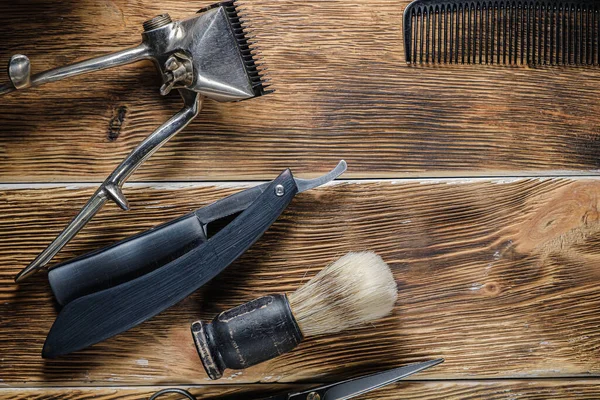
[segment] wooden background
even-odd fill
[[[41,346],[57,312],[44,273],[16,286],[13,276],[54,238],[112,169],[138,143],[182,105],[177,96],[160,97],[155,67],[145,62],[67,80],[0,98],[0,399],[144,399],[160,388],[178,384],[205,398],[220,395],[230,399],[336,380],[438,357],[447,362],[407,381],[367,395],[362,399],[543,399],[600,398],[600,250],[600,131],[600,71],[596,68],[523,68],[480,66],[410,67],[404,63],[401,18],[407,0],[248,0],[245,5],[253,20],[277,93],[241,103],[220,104],[207,100],[200,117],[142,166],[125,188],[133,210],[126,212],[108,204],[56,259],[60,261],[113,242],[275,176],[288,166],[300,177],[314,177],[327,171],[343,158],[350,166],[342,181],[299,195],[262,239],[224,273],[183,302],[131,331],[60,360],[42,360]],[[367,327],[334,336],[308,339],[294,352],[243,372],[227,371],[224,379],[213,383],[206,378],[189,333],[190,323],[270,292],[294,290],[327,263],[348,250],[376,250],[392,267],[401,293],[394,314]],[[175,18],[184,18],[210,2],[131,0],[25,0],[0,3],[0,65],[16,52],[29,55],[35,72],[139,43],[142,21],[167,11]]]

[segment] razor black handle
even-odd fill
[[[193,212],[186,215],[106,247],[60,264],[49,271],[48,278],[52,290],[59,304],[64,305],[76,298],[101,290],[106,289],[136,278],[172,261],[207,240],[204,228]]]
[[[290,170],[285,170],[281,175],[265,187],[255,201],[230,223],[208,240],[171,262],[151,272],[116,286],[78,298],[66,304],[59,314],[46,339],[42,353],[43,358],[52,358],[70,353],[87,347],[125,331],[145,321],[182,300],[213,278],[239,257],[263,235],[293,199],[298,189]]]
[[[223,227],[223,222],[228,222],[233,217],[250,206],[269,184],[267,183],[241,191],[181,217],[106,247],[60,264],[49,271],[48,277],[51,288],[59,304],[64,305],[77,298],[118,285],[146,274],[176,259],[205,241]]]

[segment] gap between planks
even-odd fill
[[[412,183],[433,184],[437,183],[462,184],[481,182],[489,182],[501,184],[525,180],[535,180],[544,181],[558,178],[568,180],[600,179],[600,174],[585,175],[575,174],[573,175],[535,175],[475,176],[451,177],[406,177],[394,179],[390,178],[373,179],[369,178],[359,179],[337,179],[320,186],[323,187],[340,184],[353,184],[386,183],[393,184]],[[127,182],[122,186],[134,188],[167,189],[179,189],[209,187],[224,188],[237,188],[250,187],[271,181],[261,180],[251,180],[213,181],[205,180],[201,181],[191,180],[189,181],[155,181]],[[99,186],[102,182],[63,182],[41,183],[0,183],[0,190],[42,189],[53,188],[81,189]]]
[[[6,335],[0,335],[6,346],[3,376],[6,384],[38,384],[41,379],[53,385],[105,382],[120,384],[179,382],[203,383],[197,353],[189,339],[190,318],[212,318],[217,313],[263,294],[297,289],[308,271],[329,262],[334,255],[358,248],[371,248],[381,253],[392,267],[401,289],[395,316],[378,322],[376,331],[365,328],[334,337],[308,340],[296,351],[241,375],[232,374],[232,381],[278,381],[336,379],[366,372],[371,372],[436,356],[445,356],[444,367],[418,378],[475,378],[517,377],[530,378],[598,375],[597,356],[597,271],[600,185],[597,178],[588,182],[560,180],[520,180],[500,185],[487,182],[421,185],[413,180],[404,185],[376,184],[336,185],[300,196],[253,249],[208,287],[134,331],[61,362],[42,363],[37,349],[56,311],[50,305],[48,288],[17,290],[12,281],[13,274],[35,251],[30,237],[51,236],[71,211],[73,202],[85,201],[87,190],[71,191],[63,189],[4,192],[7,202],[1,203],[3,212],[2,272],[6,280],[2,292]],[[205,188],[173,191],[129,190],[139,207],[126,215],[113,206],[103,217],[93,221],[67,256],[93,249],[179,214],[200,202],[213,201],[236,190]],[[136,362],[142,349],[148,369]],[[28,285],[39,286],[42,276]]]

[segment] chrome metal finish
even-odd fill
[[[172,90],[175,85],[181,84],[185,86],[193,83],[193,67],[190,59],[184,53],[175,53],[169,57],[165,63],[165,83],[161,86],[160,91],[161,95],[166,95]]]
[[[183,129],[200,112],[203,96],[219,101],[239,101],[269,93],[250,43],[246,37],[247,33],[233,1],[212,5],[189,18],[173,22],[168,14],[160,15],[144,23],[141,43],[137,46],[110,54],[42,72],[31,76],[29,59],[23,55],[16,55],[11,58],[8,68],[10,83],[0,86],[0,96],[21,89],[37,86],[74,76],[148,59],[153,61],[161,75],[163,82],[160,93],[164,95],[177,88],[184,101],[184,108],[165,123],[135,148],[102,184],[93,196],[64,230],[37,258],[16,277],[17,282],[44,266],[70,241],[101,208],[107,200],[111,200],[124,210],[130,209],[127,200],[121,189],[124,182],[141,164],[173,136]]]
[[[22,89],[31,86],[30,71],[30,61],[28,57],[24,55],[17,54],[11,57],[8,68],[8,73],[11,81],[15,88]]]
[[[169,24],[142,34],[143,42],[149,45],[151,57],[157,65],[163,77],[163,82],[167,84],[170,80],[171,57],[174,53],[187,55],[191,66],[191,79],[186,83],[174,84],[175,88],[184,87],[202,94],[218,101],[236,101],[250,98],[255,96],[252,83],[248,78],[243,60],[240,56],[240,49],[236,41],[235,34],[230,28],[230,24],[225,8],[217,7],[206,11],[191,18]]]
[[[279,197],[283,196],[285,193],[285,188],[281,185],[277,185],[275,188],[275,194]]]
[[[127,64],[147,58],[149,55],[146,45],[143,43],[135,47],[92,59],[87,60],[66,66],[56,68],[31,76],[31,84],[25,87],[33,87],[60,80],[74,76]],[[0,87],[0,95],[6,94],[20,88],[13,84],[6,84]]]

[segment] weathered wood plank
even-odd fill
[[[420,375],[429,378],[455,378],[596,376],[600,373],[598,264],[600,180],[560,179],[521,179],[513,180],[461,180],[340,183],[300,195],[260,241],[218,278],[178,305],[133,330],[79,353],[59,360],[45,361],[39,357],[42,344],[56,313],[45,278],[40,274],[18,287],[12,281],[14,275],[42,249],[72,216],[74,203],[81,204],[94,188],[44,188],[0,191],[0,378],[7,385],[103,385],[208,383],[190,337],[189,324],[199,318],[212,318],[217,312],[268,293],[294,290],[333,258],[351,250],[373,249],[389,261],[399,285],[400,297],[393,315],[368,327],[335,336],[310,339],[290,354],[240,373],[228,371],[225,382],[288,382],[303,379],[332,379],[444,356],[447,362]],[[58,258],[70,257],[167,220],[238,190],[230,186],[189,185],[181,187],[127,187],[133,209],[129,214],[107,206]]]
[[[600,380],[595,379],[585,380],[535,380],[518,380],[460,381],[406,381],[357,397],[356,400],[376,399],[381,400],[412,399],[418,400],[437,399],[460,400],[470,399],[511,400],[586,399],[595,400],[600,397]],[[126,400],[145,400],[164,387],[149,387],[139,388],[129,387],[127,388],[82,388],[0,389],[0,399],[21,400],[48,400],[57,398],[75,400],[86,400],[90,399],[105,400],[119,399]],[[243,395],[245,399],[262,398],[265,394],[287,389],[283,388],[277,389],[272,385],[249,385],[243,386],[214,385],[209,386],[185,388],[200,400],[216,398],[223,400],[234,400]]]
[[[600,72],[593,68],[514,68],[487,66],[409,67],[404,63],[400,16],[408,0],[294,1],[251,0],[248,4],[277,92],[263,98],[231,105],[207,101],[201,116],[138,171],[133,180],[218,180],[267,178],[287,166],[308,168],[316,174],[343,157],[350,162],[349,177],[443,176],[587,173],[599,170]],[[158,93],[158,78],[150,63],[139,63],[0,98],[0,181],[101,181],[131,149],[181,106],[176,95],[161,99]],[[142,21],[166,10],[176,18],[186,17],[212,1],[188,2],[175,1],[37,0],[0,3],[0,64],[5,64],[12,53],[19,52],[30,55],[35,72],[138,43]]]

